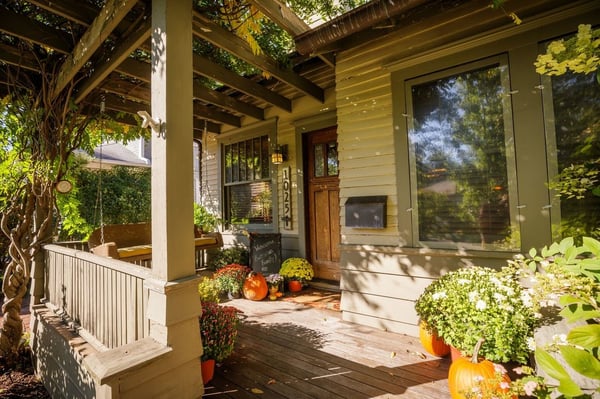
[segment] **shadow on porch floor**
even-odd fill
[[[339,312],[289,301],[265,301],[255,302],[242,299],[227,302],[244,312],[235,353],[216,369],[214,378],[205,388],[205,398],[285,398],[296,399],[335,398],[356,399],[379,398],[448,398],[447,375],[450,362],[446,359],[438,359],[425,354],[417,338],[388,332],[343,321]],[[301,293],[309,297],[310,291]]]

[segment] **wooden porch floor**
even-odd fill
[[[235,353],[215,370],[215,377],[205,388],[204,398],[283,398],[298,399],[333,398],[356,399],[379,398],[450,398],[446,380],[450,359],[440,359],[425,354],[417,338],[383,331],[342,321],[340,312],[282,301],[269,301],[253,302],[242,298],[226,303],[236,307],[244,312]]]

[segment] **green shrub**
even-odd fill
[[[244,247],[240,246],[233,246],[235,247],[222,248],[217,252],[211,255],[211,257],[208,262],[208,267],[213,270],[217,270],[227,265],[232,264],[249,265],[249,254],[248,250]]]
[[[199,295],[202,303],[206,302],[219,303],[220,301],[220,295],[218,286],[214,278],[209,277],[205,276],[201,281],[198,286]]]

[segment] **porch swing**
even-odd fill
[[[99,149],[99,172],[96,199],[96,208],[99,212],[99,228],[93,231],[88,240],[88,245],[91,252],[97,255],[123,260],[144,266],[148,266],[152,256],[151,241],[151,223],[146,223],[116,224],[104,225],[102,182],[103,160],[103,141],[102,139]],[[101,131],[101,139],[104,132],[105,102],[104,96],[102,96],[100,105]]]
[[[151,267],[152,253],[152,226],[151,222],[105,225],[103,219],[102,184],[102,174],[101,172],[98,181],[97,199],[100,217],[100,227],[94,230],[88,238],[88,246],[91,252],[97,255],[125,261],[147,267]],[[196,265],[201,264],[198,260],[204,258],[203,251],[207,249],[219,248],[223,246],[222,237],[220,233],[195,234]],[[102,145],[101,143],[99,167],[102,173]],[[104,116],[104,99],[101,101],[101,116]]]

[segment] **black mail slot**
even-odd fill
[[[345,227],[370,228],[380,229],[386,227],[386,218],[387,214],[386,210],[387,196],[365,196],[361,197],[350,197],[346,200],[345,207]]]

